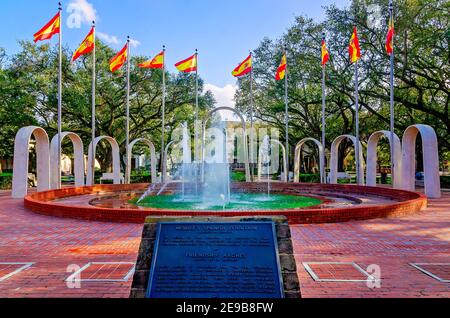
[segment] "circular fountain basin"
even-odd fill
[[[67,188],[36,193],[26,197],[24,201],[25,207],[37,213],[50,216],[100,221],[117,222],[144,223],[146,216],[263,216],[285,215],[291,224],[330,223],[389,217],[396,217],[419,212],[427,206],[427,199],[423,194],[407,191],[386,188],[349,185],[331,185],[273,182],[271,186],[271,199],[267,197],[267,183],[236,183],[231,186],[233,195],[231,205],[225,208],[217,205],[203,205],[199,202],[183,200],[177,192],[176,186],[169,186],[160,197],[147,197],[140,207],[135,202],[148,189],[148,184],[116,185],[98,185],[90,187]]]
[[[172,194],[157,196],[147,196],[142,201],[138,201],[138,198],[132,199],[129,203],[139,207],[154,209],[171,210],[216,211],[252,211],[275,210],[282,210],[306,208],[319,205],[324,202],[318,198],[307,196],[279,194],[240,193],[236,193],[231,195],[229,203],[220,204],[220,201],[208,202],[194,196],[183,196],[180,194]]]

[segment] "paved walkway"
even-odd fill
[[[350,223],[315,225],[296,225],[292,227],[298,270],[304,297],[450,297],[450,283],[440,282],[412,267],[409,263],[450,263],[450,193],[445,193],[443,199],[431,201],[429,209],[420,214],[399,219],[381,219]],[[61,219],[36,215],[24,209],[21,200],[11,199],[8,192],[0,192],[0,297],[128,297],[131,280],[120,282],[129,272],[137,256],[142,226],[131,224],[114,224]],[[364,280],[360,282],[315,282],[305,268],[302,262],[354,262],[365,271],[370,264],[377,264],[381,272],[381,288],[368,288],[365,276],[351,265],[310,264],[310,268],[317,274],[318,278]],[[81,279],[110,280],[82,282],[80,288],[69,288],[64,280],[77,270],[92,262],[95,262],[81,272]],[[428,266],[424,267],[444,279],[450,280],[450,266]],[[5,263],[34,263],[30,268],[19,271],[24,264],[9,264]],[[94,264],[107,261],[109,264]]]

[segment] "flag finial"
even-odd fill
[[[62,11],[62,3],[60,2],[58,2],[58,10],[61,11]]]

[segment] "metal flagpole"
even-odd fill
[[[354,66],[355,70],[355,140],[355,146],[356,168],[356,172],[357,184],[361,186],[360,165],[360,159],[359,152],[360,154],[359,127],[359,104],[358,85],[359,87],[358,78],[358,62],[356,61]]]
[[[58,189],[62,188],[61,187],[61,156],[62,150],[61,152],[62,143],[61,145],[62,121],[62,22],[61,24],[62,16],[61,18],[62,12],[62,5],[59,1],[59,18],[60,22],[59,41],[59,59],[58,82],[58,161],[57,165],[58,169]]]
[[[323,164],[321,173],[322,177],[321,183],[325,184],[326,182],[325,168],[326,156],[325,152],[326,146],[326,117],[325,119],[326,113],[325,115],[326,109],[326,90],[325,75],[326,77],[325,68],[325,64],[323,64],[322,67],[322,139],[323,155],[322,153],[323,159]],[[325,33],[323,33],[323,41],[325,41]]]
[[[252,179],[253,181],[254,171],[254,142],[254,134],[253,130],[254,126],[253,111],[253,60],[252,63],[250,74],[250,121],[251,125],[250,134],[250,156],[251,168]],[[250,57],[252,60],[252,53],[250,50]]]
[[[92,120],[92,147],[91,151],[92,155],[92,160],[90,169],[92,170],[92,180],[90,180],[94,186],[95,182],[95,156],[94,154],[95,150],[94,141],[96,137],[96,97],[95,93],[96,89],[96,46],[95,41],[96,37],[95,28],[95,21],[92,22],[93,32],[93,37],[94,45],[92,57],[93,61],[92,68],[92,112],[91,118]]]
[[[199,147],[198,132],[198,127],[199,113],[198,115],[199,109],[199,101],[198,90],[199,86],[198,75],[198,51],[196,48],[195,52],[196,64],[196,77],[195,82],[196,80],[195,88],[196,92],[195,99],[195,121],[194,125],[195,143],[195,148],[194,161],[197,162],[199,161],[199,152],[198,145]]]
[[[163,58],[162,79],[162,132],[161,153],[160,157],[161,161],[161,166],[162,168],[164,163],[165,157],[165,150],[164,152],[165,146],[165,109],[166,93],[165,72],[165,50],[166,52],[165,45],[163,47]],[[164,183],[164,175],[162,175],[161,179]]]
[[[285,46],[284,48],[284,52],[286,59],[285,81],[285,126],[286,132],[285,130],[286,138],[286,155],[287,167],[287,171],[285,171],[285,174],[287,174],[287,179],[289,183],[290,162],[290,158],[289,133],[289,114],[288,93],[288,75],[287,54],[287,50]]]
[[[125,183],[130,184],[131,164],[131,154],[128,150],[129,146],[129,141],[130,117],[129,119],[130,111],[130,56],[130,38],[128,35],[127,40],[127,82],[126,87],[127,85],[126,92],[126,166]]]
[[[390,133],[391,167],[391,181],[393,188],[396,175],[395,177],[396,162],[395,160],[396,156],[394,142],[394,128],[395,121],[394,123],[395,118],[394,107],[394,53],[393,44],[394,38],[392,38],[392,51],[390,55]],[[394,1],[390,0],[389,5],[390,21],[393,21],[393,2]]]

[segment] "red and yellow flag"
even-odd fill
[[[357,30],[355,26],[354,29],[350,42],[349,49],[350,60],[352,64],[358,61],[361,57],[361,52],[359,44],[358,36],[357,35]]]
[[[140,64],[139,65],[140,68],[159,69],[162,69],[164,66],[164,51],[163,51],[153,58],[153,59]]]
[[[327,48],[326,45],[325,39],[323,39],[322,42],[321,57],[322,55],[321,64],[324,65],[329,61],[329,53]]]
[[[385,46],[387,54],[390,55],[393,53],[393,46],[394,32],[395,34],[394,27],[394,22],[392,16],[389,21],[389,27],[386,40],[386,44]]]
[[[110,68],[111,72],[114,72],[121,68],[126,61],[127,61],[128,51],[128,44],[126,44],[123,48],[116,56],[111,59],[110,64]]]
[[[91,30],[79,47],[74,53],[72,58],[72,62],[76,61],[80,56],[90,53],[94,49],[95,45],[94,32],[94,27],[92,27]]]
[[[249,73],[252,69],[252,56],[251,54],[241,63],[233,70],[232,75],[235,77],[240,77],[244,75]]]
[[[275,78],[277,82],[278,81],[283,80],[285,77],[287,66],[287,60],[285,52],[282,57],[281,62],[277,70]]]
[[[53,35],[58,34],[59,34],[60,30],[60,12],[58,12],[43,28],[36,33],[34,35],[34,42],[42,41],[46,40],[51,39]]]
[[[186,73],[193,72],[197,71],[197,54],[195,54],[190,57],[182,61],[178,62],[175,66],[180,72],[184,72]]]

